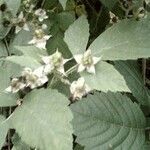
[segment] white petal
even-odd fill
[[[78,55],[74,55],[74,58],[78,64],[82,63],[82,61],[83,55],[79,54]]]
[[[49,74],[54,68],[55,67],[50,64],[46,65],[44,68],[44,72],[45,74]]]
[[[91,50],[89,48],[86,52],[85,50],[84,56],[85,58],[91,55]]]
[[[19,19],[23,19],[24,17],[23,12],[21,11],[18,17]]]
[[[76,90],[77,81],[73,81],[70,87],[70,92],[73,94]]]
[[[22,28],[18,26],[16,26],[15,32],[16,34],[22,30]]]
[[[33,72],[36,76],[41,77],[43,76],[44,72],[44,66],[42,66],[34,70],[34,72]]]
[[[40,17],[38,18],[41,23],[44,19],[43,18],[43,17],[38,16]]]
[[[95,74],[95,66],[93,65],[91,66],[86,68],[87,70],[87,72],[94,74]]]
[[[10,86],[4,90],[7,92],[12,92],[12,87]]]
[[[80,77],[77,81],[77,86],[79,87],[83,87],[85,83],[85,79],[82,77]]]
[[[62,66],[58,68],[57,71],[61,73],[66,76],[64,68],[64,66]]]
[[[42,60],[45,64],[49,64],[50,62],[50,56],[44,56],[43,58],[42,56]]]
[[[27,24],[25,23],[23,27],[24,30],[26,31],[30,31],[30,30]]]
[[[40,41],[36,43],[35,42],[35,46],[41,49],[46,49],[46,41],[42,42]]]
[[[46,41],[47,40],[51,37],[53,36],[51,35],[46,35],[43,37]]]
[[[32,40],[27,43],[29,44],[34,44],[38,41],[34,38]]]
[[[101,60],[101,57],[93,57],[93,63],[96,64]]]
[[[78,72],[80,72],[84,71],[86,67],[84,65],[80,64],[79,64],[78,68]]]

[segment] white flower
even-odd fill
[[[86,51],[83,55],[81,54],[75,55],[74,58],[78,64],[78,72],[83,72],[81,71],[87,70],[87,72],[95,74],[95,66],[100,60],[100,58],[98,57],[93,57],[91,53],[91,50],[90,49]]]
[[[46,24],[42,24],[42,29],[45,30],[48,28]]]
[[[23,12],[21,12],[18,17],[18,23],[16,27],[15,32],[16,33],[21,32],[19,31],[23,30],[29,31],[29,28],[26,22],[26,19],[24,17]]]
[[[31,89],[41,86],[47,82],[48,80],[47,76],[45,75],[43,71],[44,69],[44,67],[42,66],[37,69],[33,71],[31,70],[33,69],[27,68],[26,67],[22,73],[22,75],[25,79],[26,83],[26,87],[30,87]]]
[[[42,22],[43,20],[48,18],[47,14],[46,16],[46,11],[40,8],[41,9],[39,9],[35,11],[35,15],[38,16],[39,21]]]
[[[50,35],[45,35],[42,29],[37,29],[39,30],[35,30],[35,35],[31,41],[30,40],[28,44],[32,44],[41,49],[46,49],[46,44],[47,40],[52,36]]]
[[[15,93],[18,92],[18,91],[23,89],[26,85],[23,83],[17,78],[13,78],[11,82],[11,85],[4,91],[9,92]]]
[[[112,24],[117,23],[119,20],[119,18],[114,14],[110,11],[109,13],[110,17],[110,22],[108,23]]]
[[[80,99],[89,92],[91,91],[90,87],[86,84],[84,78],[82,77],[80,78],[76,81],[72,82],[71,86],[70,87],[70,91],[73,97],[73,100],[78,99]]]
[[[64,65],[68,60],[69,62],[69,59],[65,59],[63,58],[61,53],[57,50],[55,53],[49,56],[46,56],[42,57],[43,62],[45,63],[45,67],[44,71],[46,74],[51,73],[51,71],[55,70],[63,74],[64,76],[65,74]]]

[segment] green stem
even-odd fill
[[[78,65],[76,65],[70,68],[70,69],[66,71],[66,74],[67,76],[72,73],[76,70]]]

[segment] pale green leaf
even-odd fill
[[[114,67],[114,66],[106,62],[100,61],[96,66],[96,75],[84,72],[80,75],[84,77],[86,82],[89,86],[90,88],[106,92],[109,91],[123,91],[130,92],[130,91],[123,77]]]
[[[5,90],[10,84],[11,78],[16,77],[19,75],[20,75],[21,69],[19,66],[12,63],[5,62],[1,67],[0,65],[0,105],[1,107],[14,106],[16,105],[16,103],[18,96],[17,94],[7,93],[6,94]]]
[[[64,10],[65,10],[66,6],[67,0],[59,0],[59,1],[61,4]]]
[[[15,48],[21,52],[22,52],[22,55],[29,57],[31,57],[39,62],[41,62],[42,59],[40,58],[43,56],[47,55],[47,54],[46,50],[40,49],[34,46],[16,46]]]
[[[9,9],[14,16],[16,15],[20,6],[21,2],[21,0],[5,0],[5,1],[7,4],[8,9]]]
[[[40,148],[38,149],[45,150],[72,150],[72,133],[73,131],[70,122],[72,119],[72,114],[68,106],[69,102],[67,98],[61,94],[54,90],[50,89],[42,89],[38,90],[35,90],[28,94],[24,99],[23,105],[16,109],[11,119],[14,127],[21,138],[24,142],[33,147]]]
[[[106,150],[110,149],[117,150],[140,150],[145,141],[145,133],[144,129],[146,123],[145,118],[142,112],[137,104],[132,102],[128,97],[119,93],[110,93],[112,92],[105,93],[101,93],[97,92],[93,95],[91,95],[72,105],[71,106],[74,115],[73,124],[75,132],[75,135],[77,135],[77,142],[84,146],[85,146],[85,150]]]
[[[125,60],[129,59],[146,58],[150,57],[150,49],[149,51],[150,45],[150,41],[149,43],[150,35],[150,25],[149,27],[150,21],[150,17],[146,17],[148,18],[141,19],[140,21],[133,20],[135,19],[127,20],[123,20],[118,23],[114,25],[108,29],[103,33],[91,44],[90,48],[96,56],[102,56],[102,59],[105,60]]]
[[[14,136],[12,138],[13,146],[12,150],[31,150],[29,146],[25,143],[22,141],[21,142],[21,138],[17,135],[19,134],[14,134]]]
[[[11,57],[7,57],[6,60],[13,63],[20,65],[22,67],[28,67],[34,69],[35,69],[41,66],[41,64],[36,60],[29,56],[9,56]]]
[[[78,19],[66,30],[64,40],[67,44],[69,48],[73,55],[78,53],[80,52],[84,52],[86,49],[89,37],[89,26],[88,21],[85,16],[82,16]]]
[[[146,105],[150,105],[150,100],[148,98],[148,90],[144,85],[143,78],[140,70],[137,64],[137,62],[133,61],[117,61],[116,63],[115,61],[115,66],[118,71],[122,74],[125,79],[127,84],[133,95],[134,96],[135,96],[137,100],[138,100],[140,104]]]
[[[0,115],[0,150],[3,146],[3,145],[5,142],[6,137],[9,127],[4,117]]]

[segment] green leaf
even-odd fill
[[[22,143],[20,136],[19,138],[18,134],[15,134],[12,139],[13,145],[13,146],[12,150],[31,150],[29,146],[23,142]]]
[[[24,99],[23,105],[16,109],[11,119],[12,120],[12,124],[23,141],[29,145],[38,148],[42,150],[47,150],[51,149],[56,150],[71,150],[72,148],[72,133],[73,131],[70,122],[72,119],[72,114],[68,106],[69,102],[67,98],[61,94],[54,90],[50,89],[41,89],[39,90],[35,90],[28,94]]]
[[[0,42],[0,58],[3,57],[7,56],[8,54],[7,55],[7,50],[3,42]]]
[[[19,99],[19,96],[16,94],[1,92],[0,93],[0,107],[16,106],[17,104],[17,99]]]
[[[150,45],[150,41],[149,43],[150,35],[150,25],[149,27],[150,21],[150,17],[148,17],[139,21],[131,20],[123,20],[118,23],[114,25],[108,29],[103,33],[91,44],[90,48],[96,56],[102,56],[102,59],[105,60],[125,60],[129,59],[146,58],[150,57],[150,49],[149,51]]]
[[[5,62],[2,67],[1,65],[0,68],[0,106],[3,107],[10,106],[14,106],[16,105],[16,101],[18,97],[18,95],[17,94],[7,93],[6,94],[5,89],[9,86],[10,82],[11,79],[9,79],[17,76],[20,75],[21,69],[19,66],[12,63]]]
[[[118,150],[122,149],[125,150],[141,150],[141,146],[145,143],[145,133],[144,129],[146,123],[145,118],[142,112],[137,104],[132,102],[128,97],[119,93],[114,93],[110,92],[106,93],[102,93],[96,92],[93,96],[91,95],[72,105],[71,106],[74,116],[73,124],[75,132],[75,135],[77,135],[77,142],[84,146],[85,146],[85,150],[105,150],[109,149]]]
[[[18,54],[18,52],[15,47],[18,46],[28,46],[29,45],[28,42],[32,40],[33,36],[33,35],[32,31],[28,32],[30,31],[21,30],[18,34],[17,33],[15,37],[12,42],[13,43],[10,43],[11,54],[12,53]]]
[[[119,0],[100,0],[107,8],[111,10],[115,5],[118,1]]]
[[[123,91],[130,92],[129,88],[127,86],[125,81],[123,77],[114,67],[114,66],[106,62],[100,61],[96,66],[96,73],[95,75],[88,73],[84,72],[80,74],[84,77],[86,82],[89,86],[90,88],[102,91],[104,92],[111,91],[115,92],[116,91]]]
[[[64,34],[65,30],[69,27],[69,25],[73,23],[75,19],[75,15],[71,13],[67,12],[64,12],[60,13],[54,16],[53,23],[53,24],[51,28],[50,32],[52,35],[52,37],[48,40],[47,45],[48,53],[51,54],[55,52],[58,47],[58,50],[62,53],[65,58],[69,58],[71,57],[71,53],[68,48],[67,44],[64,42],[63,37],[64,39]]]
[[[148,90],[144,85],[143,78],[140,70],[137,64],[137,62],[133,61],[117,61],[116,63],[115,61],[115,66],[118,71],[122,74],[125,79],[127,84],[133,95],[134,96],[135,96],[137,100],[138,100],[140,104],[145,105],[150,105],[150,99],[148,99]]]
[[[0,150],[3,146],[3,145],[5,142],[6,137],[9,127],[4,117],[0,115]]]
[[[34,46],[16,46],[16,49],[20,51],[21,53],[22,51],[22,55],[29,57],[31,57],[39,62],[41,62],[41,57],[47,55],[47,54],[46,50],[40,49]]]
[[[59,0],[59,1],[61,4],[64,10],[65,10],[66,6],[67,0]]]
[[[81,52],[84,52],[86,49],[89,37],[89,26],[88,21],[85,16],[82,16],[78,19],[66,30],[64,40],[67,44],[69,48],[73,55]]]
[[[7,4],[8,9],[9,9],[14,16],[16,15],[20,6],[21,2],[21,0],[5,0],[5,1]]]
[[[28,67],[32,69],[35,69],[41,66],[41,64],[36,60],[29,56],[10,56],[6,58],[7,61],[20,65],[22,67]]]
[[[83,150],[85,149],[78,144],[76,145],[74,150]]]

